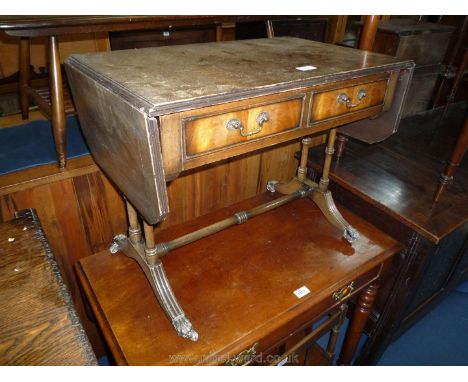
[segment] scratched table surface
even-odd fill
[[[97,362],[86,335],[76,314],[69,295],[39,222],[33,210],[24,210],[21,217],[0,224],[0,365],[96,365]]]
[[[401,67],[403,61],[389,56],[291,37],[279,37],[277,38],[234,41],[173,46],[72,55],[66,62],[80,68],[92,77],[99,78],[99,82],[116,89],[123,97],[137,98],[150,113],[159,110],[174,109],[179,105],[186,108],[195,106],[202,99],[206,102],[212,102],[227,95],[240,97],[254,95],[261,91],[269,90],[276,92],[285,89],[291,89],[291,85],[308,86],[334,79],[349,78],[353,75],[359,76],[373,73],[378,68]]]

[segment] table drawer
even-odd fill
[[[331,118],[340,116],[357,111],[362,110],[376,106],[383,105],[386,93],[388,81],[386,80],[364,83],[358,85],[340,88],[334,90],[315,93],[312,97],[312,103],[309,123],[313,123]]]
[[[188,158],[219,150],[224,148],[284,132],[300,128],[301,124],[304,96],[300,95],[294,98],[249,108],[226,110],[219,114],[201,115],[182,119],[183,136],[185,155]]]

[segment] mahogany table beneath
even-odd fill
[[[358,217],[342,209],[344,217],[362,233],[360,239],[351,245],[342,238],[342,232],[330,225],[313,202],[307,199],[301,199],[254,218],[243,225],[236,226],[175,250],[163,260],[173,290],[199,333],[199,340],[194,342],[178,337],[159,304],[145,276],[135,261],[120,253],[113,255],[105,251],[83,259],[77,265],[78,274],[89,301],[117,363],[133,365],[220,364],[259,341],[261,349],[267,349],[279,344],[292,334],[306,327],[347,299],[338,302],[332,298],[332,294],[354,281],[354,290],[347,298],[362,290],[369,297],[369,285],[375,282],[380,273],[382,264],[401,249],[400,244]],[[275,198],[275,194],[264,194],[233,206],[159,233],[158,240],[168,240],[214,222],[233,213]],[[300,299],[293,292],[305,285],[311,292]],[[347,338],[348,354],[354,350],[353,339]],[[350,326],[362,312],[359,303]]]

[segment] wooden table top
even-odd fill
[[[201,105],[205,106],[221,101],[229,101],[237,98],[275,92],[358,76],[371,74],[376,72],[414,66],[412,62],[380,54],[351,49],[330,44],[290,37],[278,37],[266,39],[244,40],[115,51],[72,55],[66,61],[67,65],[78,68],[107,88],[112,89],[133,104],[143,106],[152,116],[161,111],[170,112],[195,108]],[[316,68],[309,70],[298,70],[308,66]]]
[[[74,309],[72,302],[38,220],[33,210],[25,210],[22,217],[0,224],[0,365],[96,365],[97,362],[88,340]]]
[[[330,309],[332,293],[385,261],[401,249],[400,244],[358,217],[342,210],[344,217],[362,233],[360,239],[351,245],[342,238],[342,233],[328,223],[312,201],[304,198],[256,217],[244,224],[236,226],[175,250],[162,260],[173,290],[186,314],[200,335],[196,343],[178,337],[159,305],[143,273],[136,262],[121,253],[113,255],[105,251],[83,259],[78,264],[78,274],[102,329],[118,363],[136,365],[214,363],[227,354],[233,356],[246,349],[261,338],[307,315],[312,319],[324,314],[324,303]],[[264,194],[233,206],[157,234],[157,241],[166,241],[276,197],[268,194]],[[292,292],[305,285],[312,292],[299,300]],[[211,361],[202,357],[215,356]]]
[[[85,15],[76,16],[66,15],[55,16],[43,15],[28,15],[24,16],[0,16],[0,30],[4,30],[9,34],[17,36],[27,36],[31,37],[53,35],[58,35],[74,33],[87,33],[99,31],[113,31],[143,29],[172,28],[237,22],[264,21],[268,19],[285,19],[285,16],[263,16],[259,15],[255,16],[213,15],[187,15],[179,16],[175,15],[155,16],[145,16],[129,15],[125,16]]]

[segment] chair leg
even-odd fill
[[[65,168],[66,162],[66,121],[65,116],[61,73],[59,52],[57,38],[54,36],[50,36],[49,43],[50,85],[50,91],[52,111],[52,125],[55,144],[60,169],[61,168]]]
[[[29,118],[29,98],[25,88],[30,85],[30,42],[29,38],[21,38],[20,43],[20,61],[19,82],[19,86],[20,106],[22,115],[22,119],[24,120]]]

